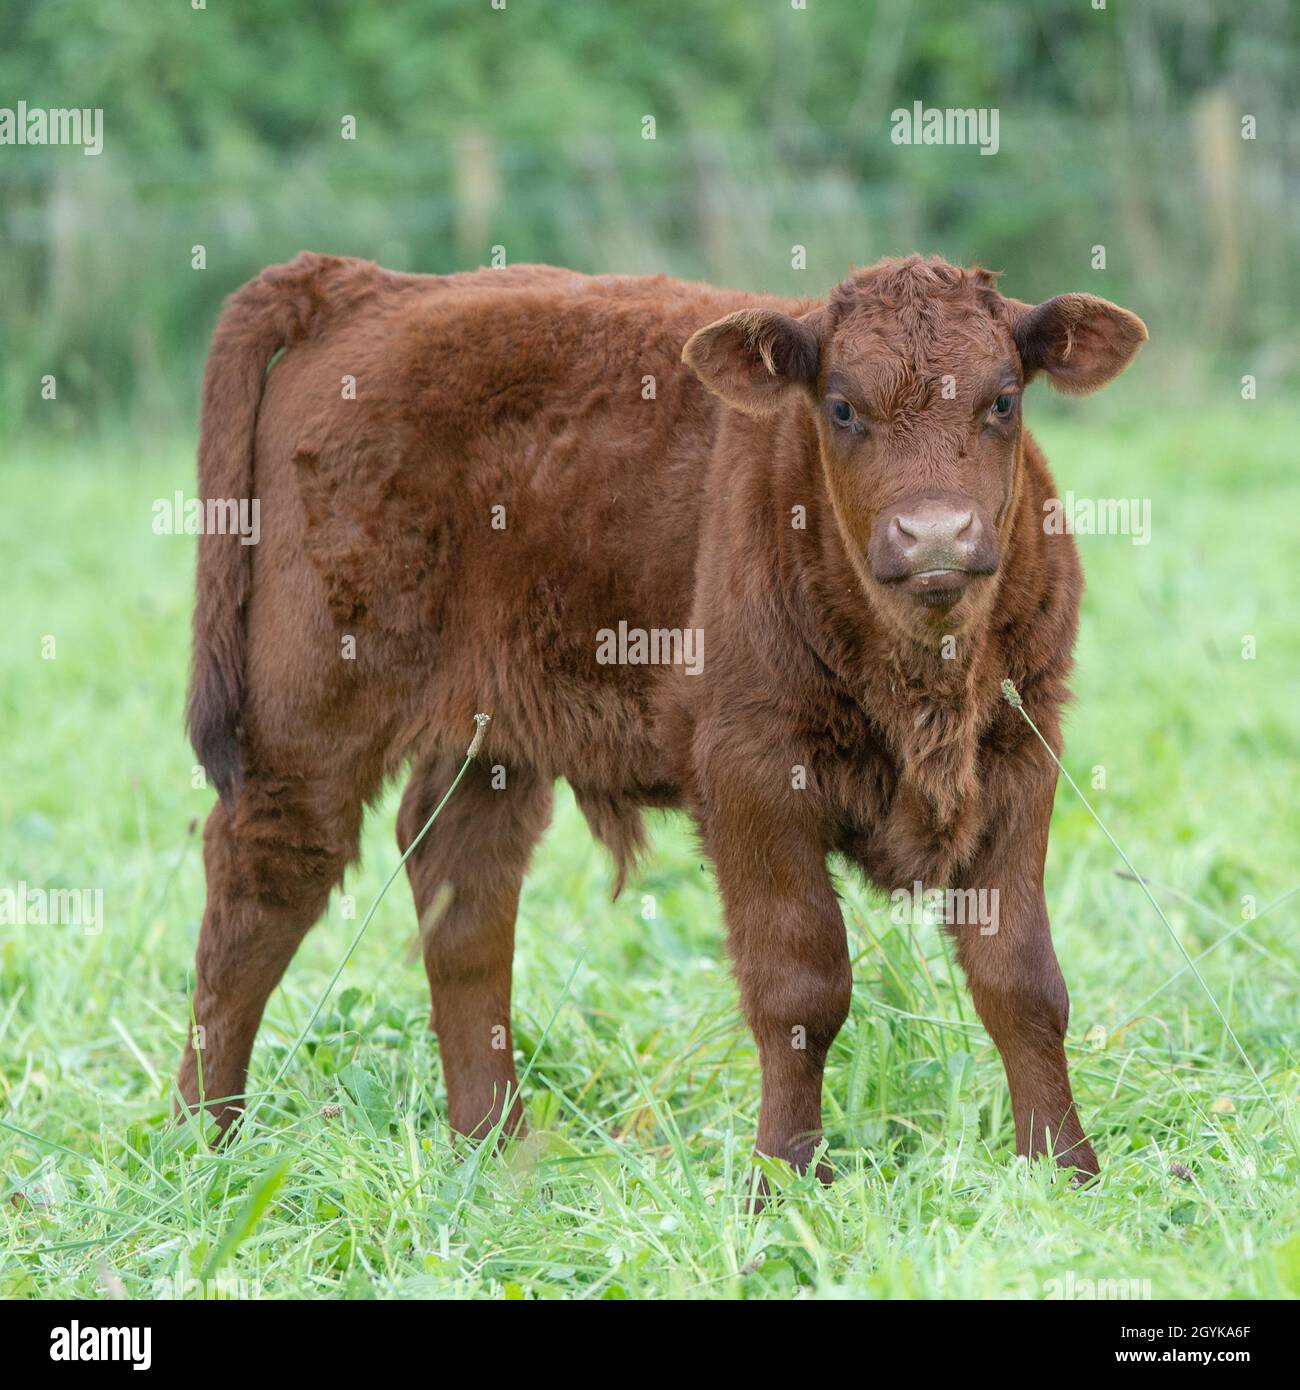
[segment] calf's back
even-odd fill
[[[579,791],[673,801],[675,776],[653,732],[658,687],[683,675],[670,664],[603,660],[618,629],[683,633],[690,625],[706,483],[723,407],[681,362],[682,345],[701,324],[749,304],[803,305],[657,278],[591,277],[536,266],[432,278],[391,274],[364,263],[338,262],[322,276],[310,331],[275,363],[268,376],[257,424],[254,484],[262,505],[264,537],[253,553],[247,636],[249,721],[298,721],[302,711],[281,709],[285,691],[309,691],[309,720],[335,737],[368,737],[378,724],[392,730],[385,757],[392,764],[447,729],[460,738],[474,710],[491,711],[495,754],[571,780]],[[355,638],[355,654],[338,654],[347,636]]]

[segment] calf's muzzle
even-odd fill
[[[875,578],[913,596],[926,606],[952,606],[960,597],[975,576],[993,574],[998,564],[996,533],[977,502],[970,498],[933,496],[912,498],[886,510],[876,522],[868,543],[868,559]]]

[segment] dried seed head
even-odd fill
[[[476,724],[476,730],[466,755],[467,758],[473,758],[477,755],[482,743],[490,716],[483,713],[476,713],[474,717]]]

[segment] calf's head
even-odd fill
[[[857,272],[833,291],[827,301],[796,318],[766,307],[738,311],[694,333],[682,355],[707,387],[730,405],[761,420],[794,407],[805,412],[820,455],[821,475],[846,550],[869,597],[916,636],[960,629],[987,608],[1003,555],[1022,454],[1021,398],[1024,386],[1042,372],[1062,391],[1083,394],[1097,389],[1123,370],[1147,336],[1143,322],[1128,311],[1088,294],[1067,294],[1033,306],[1000,295],[992,274],[913,256]]]

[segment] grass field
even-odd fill
[[[1300,882],[1297,580],[1294,415],[1243,403],[1224,411],[1125,424],[1071,406],[1038,429],[1061,486],[1083,496],[1151,497],[1152,541],[1080,537],[1089,582],[1065,761],[1156,893],[1188,952],[1208,954],[1199,968],[1261,1079],[1266,1100],[1170,937],[1072,791],[1059,790],[1047,883],[1055,936],[1073,1001],[1070,1047],[1076,1094],[1103,1166],[1099,1184],[1074,1191],[1047,1166],[1015,1160],[1003,1072],[934,927],[896,925],[886,901],[845,876],[843,904],[855,958],[855,1006],[828,1065],[828,1132],[836,1186],[776,1176],[783,1198],[757,1216],[745,1209],[759,1072],[724,959],[719,908],[684,822],[663,818],[644,875],[611,907],[611,871],[566,795],[534,863],[520,913],[515,1010],[532,1136],[505,1154],[451,1152],[409,892],[397,881],[278,1090],[224,1151],[169,1123],[170,1086],[188,1018],[186,987],[204,895],[197,833],[213,795],[194,788],[181,722],[194,541],[151,534],[151,502],[194,485],[190,442],[25,449],[2,466],[6,660],[0,668],[0,886],[102,888],[103,927],[0,926],[1,1292],[8,1296],[526,1297],[1041,1297],[1103,1289],[1172,1298],[1300,1295],[1296,1022],[1299,896],[1263,911]],[[264,1087],[323,992],[355,928],[334,905],[272,998],[249,1085]],[[364,911],[394,864],[395,788],[367,821],[363,865],[345,885]]]

